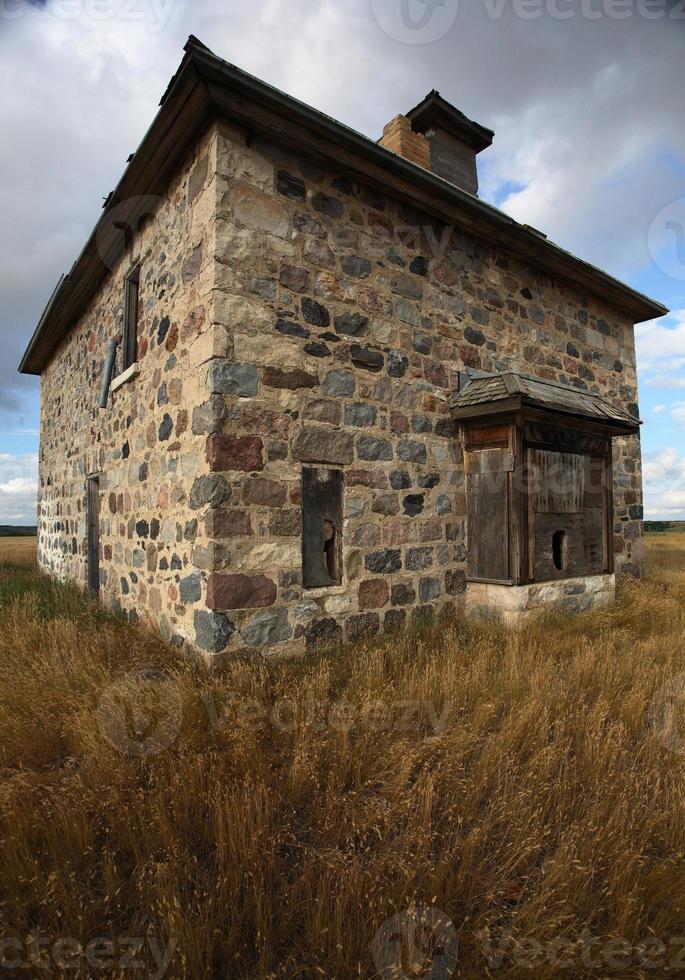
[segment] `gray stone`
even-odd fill
[[[293,443],[293,456],[300,461],[325,462],[341,465],[346,465],[352,462],[353,456],[353,438],[351,434],[326,427],[307,426],[300,429]]]
[[[441,593],[441,586],[439,578],[421,578],[419,585],[419,595],[422,602],[429,602],[439,597]]]
[[[349,397],[354,394],[356,383],[353,375],[348,372],[343,370],[336,369],[329,372],[326,376],[322,384],[321,389],[324,394],[330,397]]]
[[[398,446],[398,455],[401,460],[425,465],[427,461],[427,456],[426,447],[421,443],[408,440],[401,440]]]
[[[219,653],[225,649],[231,636],[235,633],[235,628],[225,614],[199,610],[194,613],[194,623],[196,643],[200,649],[214,653]]]
[[[358,313],[347,313],[335,318],[334,325],[336,332],[343,335],[357,337],[364,336],[369,333],[369,322],[368,318]]]
[[[433,564],[433,547],[416,547],[408,550],[405,560],[405,565],[407,569],[416,571],[428,568]]]
[[[452,504],[451,497],[447,494],[440,494],[437,499],[436,504],[436,513],[440,516],[446,515],[452,512]]]
[[[346,406],[345,411],[345,424],[350,426],[361,427],[371,426],[375,423],[377,415],[377,410],[374,406],[369,404],[358,403]]]
[[[365,566],[367,570],[378,574],[395,572],[401,569],[401,553],[399,549],[383,549],[368,554],[365,559]]]
[[[375,372],[380,371],[384,363],[384,357],[380,352],[365,348],[355,344],[351,346],[350,352],[352,361],[356,366]]]
[[[194,573],[189,576],[181,580],[179,588],[181,602],[185,604],[197,602],[201,599],[202,589],[202,579],[200,573]]]
[[[211,393],[220,394],[227,394],[242,397],[254,397],[257,393],[259,377],[256,367],[252,365],[233,364],[224,359],[217,359],[211,362],[209,373],[209,385]]]
[[[215,433],[219,432],[228,417],[228,410],[224,399],[217,394],[212,396],[209,400],[194,409],[192,421],[192,432],[196,435]]]
[[[395,303],[395,312],[397,317],[401,320],[413,326],[418,326],[420,322],[418,311],[414,305],[404,298],[400,298]]]
[[[341,265],[344,273],[356,278],[367,278],[371,271],[371,263],[365,258],[357,256],[344,256],[341,261]]]
[[[208,505],[216,508],[231,499],[232,495],[231,487],[225,478],[219,475],[197,477],[191,490],[190,503],[191,509],[196,510]]]
[[[173,429],[173,422],[171,418],[168,414],[165,414],[159,429],[159,441],[167,441],[171,436]]]
[[[370,436],[364,436],[357,439],[356,446],[359,459],[364,460],[382,460],[387,461],[393,459],[393,453],[391,444],[387,441]]]
[[[408,472],[403,470],[393,470],[390,474],[390,481],[391,487],[395,490],[409,489],[412,485],[412,480]]]
[[[282,642],[291,638],[293,631],[288,619],[287,609],[281,609],[276,612],[266,612],[257,614],[241,631],[241,638],[247,646],[260,647]]]
[[[406,355],[401,351],[396,350],[389,353],[387,363],[387,372],[390,377],[400,378],[405,375],[409,365],[409,361]]]
[[[404,497],[403,502],[403,509],[405,514],[409,516],[415,516],[422,512],[424,508],[424,494],[412,494]]]
[[[323,305],[312,299],[308,298],[303,298],[301,302],[301,307],[303,316],[306,322],[310,324],[325,327],[330,326],[330,315],[327,309]]]

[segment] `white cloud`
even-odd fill
[[[654,414],[661,414],[667,411],[667,406],[662,404],[653,407],[652,412]]]
[[[675,449],[669,447],[662,450],[645,454],[643,458],[643,478],[645,509],[646,519],[685,519],[685,457],[679,456]]]
[[[32,525],[36,523],[36,500],[38,477],[38,458],[36,454],[15,455],[4,453],[0,455],[0,524],[25,524]]]
[[[674,373],[685,367],[685,309],[677,309],[662,319],[649,321],[636,325],[635,331],[638,373],[642,381],[644,375],[650,375],[658,371],[656,377],[647,377],[643,382],[651,387],[665,387],[680,388],[685,387],[685,378]]]

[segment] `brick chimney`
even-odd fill
[[[413,131],[410,120],[405,115],[397,115],[384,127],[383,134],[379,142],[383,146],[412,162],[426,169],[430,169],[430,148],[429,143],[425,136]]]
[[[471,120],[444,99],[434,90],[404,116],[398,115],[385,127],[380,143],[409,160],[431,170],[437,175],[469,193],[476,195],[478,190],[476,155],[491,145],[494,135],[492,131]]]

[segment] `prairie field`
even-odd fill
[[[51,583],[35,571],[35,540],[0,539],[0,976],[251,978],[643,977],[685,974],[685,533],[649,537],[649,576],[623,584],[616,607],[571,618],[548,617],[517,633],[488,625],[444,621],[346,650],[287,662],[235,661],[218,673],[98,607],[75,589]]]

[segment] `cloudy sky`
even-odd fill
[[[103,198],[112,189],[154,115],[160,97],[180,61],[185,40],[191,32],[222,57],[376,139],[391,116],[411,108],[432,88],[496,133],[494,146],[480,155],[481,197],[672,308],[669,318],[637,328],[647,516],[685,518],[685,128],[683,90],[685,54],[685,0],[186,0],[0,0],[0,110],[2,123],[0,201],[0,321],[5,346],[0,363],[0,523],[34,523],[39,383],[15,374],[17,364],[59,275],[69,269],[98,217]]]

